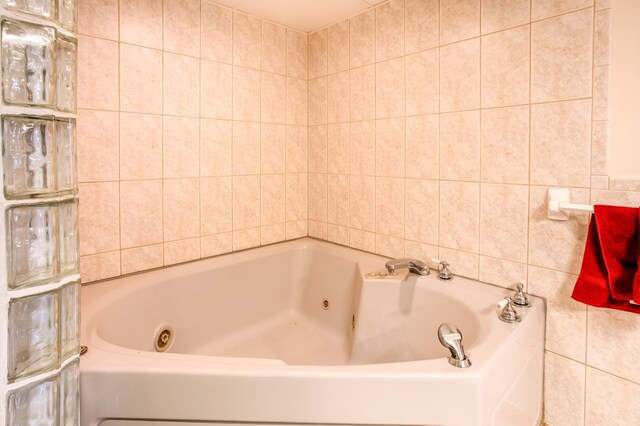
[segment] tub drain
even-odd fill
[[[154,347],[157,352],[164,352],[169,349],[173,341],[173,329],[168,326],[160,326],[156,331],[154,341]]]

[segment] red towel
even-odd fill
[[[633,292],[633,299],[636,304],[640,304],[640,256],[639,254],[638,262],[638,266],[639,266],[634,279]],[[639,207],[637,217],[638,231],[639,237],[637,243],[640,247],[640,209]]]
[[[596,205],[589,229],[581,271],[571,298],[589,305],[640,313],[640,306],[629,303],[634,297],[634,287],[637,287],[637,292],[640,297],[640,275],[637,277],[640,239],[639,234],[640,222],[638,209],[623,207],[606,206]],[[639,285],[634,286],[636,280]]]

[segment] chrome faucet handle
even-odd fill
[[[432,262],[438,265],[438,274],[437,278],[441,280],[448,281],[452,280],[454,277],[450,270],[448,269],[449,265],[449,263],[435,258],[431,258],[431,262]]]
[[[512,297],[512,301],[515,306],[519,307],[523,307],[527,308],[532,306],[527,296],[523,290],[524,286],[523,282],[519,282],[516,286],[517,288],[516,293]]]
[[[505,297],[506,303],[499,316],[500,320],[507,323],[519,323],[522,319],[518,314],[513,307],[513,300],[509,297]]]
[[[465,353],[462,343],[462,333],[455,325],[448,323],[442,323],[438,330],[438,336],[440,343],[450,351],[451,355],[448,360],[451,365],[461,368],[467,368],[471,366],[471,362]]]
[[[411,272],[420,275],[424,276],[429,275],[430,271],[426,263],[416,259],[408,258],[402,258],[400,259],[396,259],[390,260],[385,263],[386,268],[390,274],[394,274],[397,269],[407,268]]]

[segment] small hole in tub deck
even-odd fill
[[[325,299],[322,303],[322,307],[324,310],[328,310],[330,306],[329,301]]]

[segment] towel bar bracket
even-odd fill
[[[549,219],[554,220],[569,220],[569,212],[578,212],[593,213],[593,205],[573,204],[570,201],[570,190],[563,188],[552,188],[548,190],[548,203],[547,214]]]

